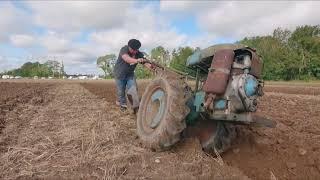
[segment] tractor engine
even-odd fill
[[[213,59],[212,65],[210,69],[214,69],[213,71],[208,73],[208,76],[203,89],[207,94],[211,94],[215,95],[214,105],[212,111],[219,111],[223,110],[227,113],[231,113],[254,112],[257,110],[257,98],[263,95],[262,89],[263,85],[252,72],[257,71],[257,70],[252,68],[260,68],[258,67],[252,67],[252,60],[257,61],[257,59],[252,59],[252,53],[249,51],[222,50],[217,52]],[[255,61],[254,64],[258,64]]]
[[[207,107],[214,113],[232,113],[255,112],[257,109],[257,101],[258,97],[263,95],[261,83],[253,76],[249,74],[241,74],[232,76],[226,88],[226,92],[221,96],[216,96],[212,106]]]
[[[195,95],[191,102],[188,102],[188,105],[191,110],[190,115],[186,118],[192,121],[201,113],[206,115],[208,119],[244,122],[252,122],[251,112],[255,112],[257,110],[258,98],[263,95],[263,83],[260,79],[262,68],[262,61],[252,48],[242,47],[244,48],[228,48],[214,49],[214,55],[206,57],[202,57],[201,60],[196,61],[192,58],[204,56],[207,52],[203,51],[197,54],[197,52],[190,57],[188,62],[193,61],[192,67],[204,69],[208,69],[205,76],[202,76],[203,81],[200,88],[196,87]],[[197,76],[201,76],[199,72]]]
[[[226,97],[229,102],[228,107],[230,108],[230,112],[240,113],[241,112],[255,112],[257,109],[257,99],[258,97],[263,95],[262,90],[262,86],[257,79],[253,76],[249,74],[242,74],[240,75],[236,75],[231,77],[231,79],[230,83],[229,83],[225,94],[224,97]]]

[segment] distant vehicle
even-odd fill
[[[53,79],[53,77],[49,76],[48,79]]]
[[[33,79],[39,79],[38,76],[34,76]]]
[[[45,77],[41,77],[41,79],[47,79]]]
[[[87,79],[88,79],[87,76],[79,76],[78,79],[82,80]]]
[[[14,79],[15,77],[14,76],[10,76],[10,79]]]
[[[4,75],[3,74],[2,79],[10,79],[10,76],[8,75]]]
[[[73,79],[73,77],[71,76],[69,76],[68,79]]]
[[[23,77],[19,76],[15,76],[15,79],[21,79]]]
[[[98,80],[99,78],[99,76],[93,76],[92,79],[94,80]]]

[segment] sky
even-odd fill
[[[118,55],[120,48],[127,44],[128,40],[132,38],[140,39],[142,46],[140,50],[149,53],[153,47],[162,46],[170,51],[180,46],[187,46],[204,48],[214,44],[223,43],[232,43],[245,37],[264,35],[271,35],[274,29],[278,27],[293,30],[298,26],[307,25],[320,25],[320,1],[200,1],[184,1],[180,0],[176,1],[171,0],[161,1],[152,0],[126,1],[79,1],[0,1],[0,72],[20,67],[24,63],[28,61],[38,61],[42,63],[48,59],[63,61],[65,67],[65,71],[69,74],[83,73],[90,74],[99,74],[103,73],[96,66],[97,57],[112,53]]]

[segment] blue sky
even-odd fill
[[[131,38],[138,38],[142,43],[142,50],[149,52],[152,48],[162,45],[170,51],[179,46],[206,47],[218,43],[231,43],[245,37],[271,34],[275,28],[280,27],[292,30],[297,26],[306,24],[313,25],[320,25],[320,13],[319,15],[320,1],[303,1],[297,2],[289,1],[273,2],[263,1],[181,1],[153,1],[148,1],[0,1],[0,8],[0,55],[0,72],[6,70],[19,67],[28,60],[39,60],[44,61],[54,58],[64,62],[66,73],[87,73],[96,74],[101,73],[95,65],[96,58],[102,55],[113,53],[117,54],[119,50]]]

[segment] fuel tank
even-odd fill
[[[234,59],[235,54],[233,50],[231,49],[223,49],[216,52],[211,64],[207,78],[204,84],[203,89],[206,93],[221,94],[225,93],[226,88],[227,86],[230,73]]]

